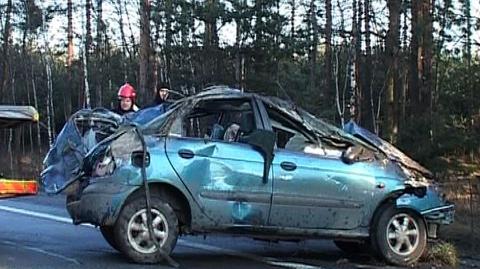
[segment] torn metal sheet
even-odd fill
[[[128,124],[147,123],[158,116],[164,113],[166,109],[164,106],[157,106],[134,113],[127,114],[123,117],[106,109],[98,108],[93,110],[87,109],[81,110],[72,115],[65,125],[47,154],[43,162],[44,168],[41,174],[41,181],[45,189],[49,193],[56,193],[63,190],[66,186],[76,180],[81,173],[85,157],[89,151],[101,142],[107,140],[110,136],[115,134],[122,124],[127,127]],[[127,148],[132,145],[126,144]]]
[[[385,154],[391,160],[399,163],[408,169],[412,169],[416,171],[429,179],[433,178],[433,174],[427,169],[412,159],[402,152],[397,148],[366,129],[362,128],[354,122],[351,121],[345,125],[344,129],[349,133],[362,139],[363,139],[377,148]]]

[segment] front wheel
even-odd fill
[[[115,241],[120,251],[133,261],[139,263],[157,263],[163,260],[162,255],[158,252],[157,248],[150,238],[147,222],[147,213],[145,201],[144,197],[138,197],[124,206],[115,225]],[[151,197],[151,201],[152,207],[151,212],[151,216],[154,235],[163,251],[168,254],[170,254],[176,243],[178,235],[178,218],[169,204],[157,197]]]
[[[119,251],[119,249],[114,237],[114,227],[112,226],[100,226],[100,231],[102,235],[109,245],[116,250]]]
[[[407,266],[417,261],[423,254],[426,248],[427,242],[426,229],[424,221],[416,214],[408,210],[396,208],[395,206],[384,207],[384,210],[376,223],[374,223],[376,230],[372,234],[374,242],[380,255],[389,263],[402,266]]]

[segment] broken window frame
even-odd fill
[[[221,125],[225,128],[231,124],[225,124],[226,114],[236,112],[244,112],[249,111],[252,113],[255,129],[264,129],[264,127],[261,123],[260,117],[254,105],[253,99],[250,97],[243,97],[219,98],[204,98],[191,100],[178,109],[178,112],[174,112],[175,116],[171,115],[169,119],[168,118],[165,125],[169,125],[168,131],[166,132],[166,136],[189,138],[190,139],[202,139],[206,141],[211,141],[231,143],[237,143],[246,144],[240,141],[227,141],[223,139],[214,139],[210,136],[206,137],[190,136],[186,135],[184,123],[186,118],[196,109],[201,105],[206,106],[205,104],[211,104],[217,102],[228,103],[230,103],[241,102],[243,107],[248,103],[248,107],[229,110],[225,108],[206,110],[206,112],[218,112],[222,115],[219,115],[216,123]],[[232,108],[236,106],[231,104]]]

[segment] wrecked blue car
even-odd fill
[[[348,251],[370,248],[389,263],[400,265],[411,264],[418,260],[427,247],[427,238],[436,238],[438,226],[453,222],[454,205],[446,201],[430,172],[386,142],[353,123],[348,124],[345,131],[328,124],[291,103],[277,98],[242,92],[224,87],[217,87],[177,101],[167,111],[141,123],[132,121],[119,124],[109,136],[101,139],[66,177],[49,178],[48,172],[41,175],[48,191],[67,193],[67,209],[75,224],[88,223],[98,226],[109,244],[135,262],[144,263],[157,263],[174,249],[178,235],[220,233],[269,240],[300,240],[318,238],[332,238],[340,249]],[[46,172],[51,166],[46,159]]]

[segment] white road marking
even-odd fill
[[[0,243],[4,245],[8,245],[16,247],[20,247],[28,250],[40,253],[46,255],[61,259],[66,261],[71,262],[77,265],[80,265],[80,261],[79,263],[76,259],[71,258],[55,253],[50,252],[39,248],[27,246],[19,246],[13,242],[9,241],[2,240]]]
[[[62,217],[50,214],[37,212],[18,208],[7,206],[1,206],[0,204],[0,210],[7,211],[7,212],[16,213],[38,218],[50,220],[63,223],[72,224],[72,220],[69,218]],[[94,228],[96,227],[90,224],[81,224],[81,226],[94,227]]]
[[[271,265],[285,268],[306,269],[325,269],[322,267],[305,264],[292,262],[281,261],[274,258],[263,257],[247,253],[221,247],[218,247],[206,244],[191,242],[179,238],[178,243],[186,247],[194,248],[208,251],[221,253],[227,255],[239,257]],[[36,212],[28,210],[7,206],[0,205],[0,210],[24,215],[63,223],[72,224],[72,219],[45,213]],[[25,248],[42,253],[74,262],[80,264],[76,260],[57,254],[48,252],[37,248],[25,247]],[[83,226],[92,228],[96,228],[95,226],[88,224],[80,224]]]

